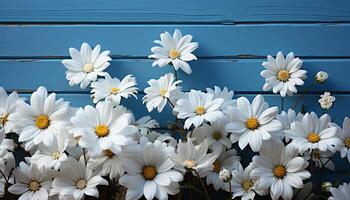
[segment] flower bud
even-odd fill
[[[323,182],[321,185],[321,190],[325,192],[329,192],[329,191],[333,186],[334,185],[330,182]]]
[[[230,171],[226,169],[222,169],[219,174],[219,178],[224,182],[229,182],[231,180],[232,176],[231,172]]]
[[[329,75],[327,74],[329,73],[322,71],[320,71],[316,74],[315,79],[318,83],[323,83],[327,80]]]

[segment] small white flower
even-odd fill
[[[92,82],[91,85],[92,90],[91,91],[93,99],[93,102],[96,103],[101,100],[111,101],[115,103],[115,105],[119,105],[121,101],[121,97],[127,99],[130,95],[136,98],[137,98],[136,93],[137,95],[137,87],[134,87],[137,85],[136,80],[132,75],[129,75],[125,76],[121,81],[117,78],[111,78],[111,76],[110,75],[106,75],[104,79],[99,79],[95,82]]]
[[[231,111],[232,108],[236,106],[236,100],[233,100],[233,97],[234,93],[231,89],[231,91],[228,91],[227,87],[225,87],[221,90],[219,87],[215,86],[214,89],[214,90],[210,88],[207,88],[207,93],[209,94],[213,94],[214,98],[220,98],[224,99],[224,102],[220,108],[220,110],[227,114]]]
[[[350,198],[350,183],[344,183],[337,188],[331,188],[330,191],[332,195],[333,196],[329,197],[329,200],[349,200]]]
[[[343,122],[343,127],[341,131],[340,132],[339,136],[342,141],[343,141],[340,147],[340,154],[342,158],[347,158],[350,164],[350,119],[347,117],[346,117]]]
[[[108,185],[108,182],[100,176],[94,174],[91,170],[86,168],[83,156],[78,162],[75,158],[69,157],[69,160],[62,165],[59,176],[55,177],[52,183],[52,189],[50,192],[50,196],[58,194],[61,196],[68,196],[76,200],[80,200],[84,198],[84,194],[89,196],[98,197],[99,193],[96,185]]]
[[[140,143],[142,143],[144,138],[147,138],[147,141],[153,142],[158,141],[169,144],[167,145],[172,147],[176,148],[177,144],[177,140],[173,137],[172,137],[170,133],[161,133],[154,131],[150,132],[147,135],[140,139]]]
[[[48,175],[49,171],[46,169],[39,170],[36,165],[33,164],[29,166],[25,163],[21,162],[18,168],[14,171],[14,175],[16,179],[16,183],[8,188],[9,192],[18,195],[22,195],[18,198],[21,200],[29,199],[46,200],[48,199],[49,195],[48,193],[51,188],[51,179],[52,177]]]
[[[302,157],[298,157],[298,154],[293,147],[285,147],[281,141],[277,140],[274,140],[270,143],[268,142],[263,145],[260,151],[260,155],[253,156],[253,164],[255,167],[250,174],[251,178],[255,179],[259,179],[259,187],[262,189],[266,189],[270,188],[270,194],[272,199],[276,200],[282,197],[282,199],[289,200],[293,197],[293,188],[303,188],[303,181],[311,176],[309,172],[305,170],[308,164]]]
[[[318,101],[322,109],[324,109],[329,110],[332,106],[336,99],[335,97],[330,95],[330,92],[324,92],[324,94],[319,96],[321,97]]]
[[[13,92],[9,95],[8,96],[6,90],[2,87],[0,87],[0,127],[4,127],[5,132],[8,133],[12,132],[16,132],[15,125],[15,124],[13,121],[9,120],[11,115],[14,113],[15,113],[16,107],[16,102],[18,101],[22,101],[22,99],[18,96],[17,92]]]
[[[155,40],[154,43],[161,45],[150,48],[153,54],[148,57],[156,59],[151,66],[156,66],[163,67],[170,63],[174,66],[175,70],[182,69],[186,74],[191,74],[192,72],[190,65],[186,62],[193,60],[197,60],[196,56],[192,52],[199,47],[197,42],[192,42],[192,36],[188,35],[182,36],[181,31],[176,29],[172,37],[168,32],[161,33],[160,36],[161,40]]]
[[[226,169],[222,169],[221,171],[220,169],[219,176],[219,177],[221,181],[225,182],[225,183],[230,181],[232,177],[232,175],[230,171]]]
[[[329,76],[327,72],[321,71],[320,71],[316,74],[315,79],[318,83],[323,83],[327,80]]]
[[[82,89],[86,88],[92,81],[96,81],[97,76],[105,76],[109,73],[103,71],[110,65],[111,58],[109,57],[110,51],[104,51],[100,53],[101,49],[101,45],[98,44],[92,51],[91,47],[86,42],[81,45],[80,53],[76,48],[69,48],[71,59],[66,59],[61,62],[67,68],[66,75],[67,80],[69,80],[69,85],[72,86],[79,84]]]
[[[180,191],[178,182],[183,180],[182,174],[172,168],[176,165],[173,162],[170,158],[170,153],[174,151],[173,147],[170,147],[165,144],[155,140],[154,144],[149,142],[144,145],[136,145],[131,152],[127,152],[123,162],[124,167],[127,173],[118,180],[120,184],[127,188],[126,200],[140,199],[144,195],[147,200],[151,200],[155,198],[164,200],[168,198],[168,194],[173,195]]]
[[[298,58],[295,58],[294,53],[290,52],[285,59],[283,53],[278,51],[276,59],[269,55],[267,56],[268,62],[263,62],[262,64],[266,69],[261,72],[261,76],[265,77],[265,83],[263,87],[264,92],[272,89],[273,93],[278,93],[278,91],[283,98],[287,95],[290,96],[297,92],[296,86],[305,84],[303,80],[307,77],[306,76],[307,71],[299,69],[302,67],[303,61]]]
[[[264,140],[270,140],[271,136],[274,132],[279,131],[283,128],[281,122],[275,119],[278,113],[278,107],[273,107],[269,108],[263,97],[261,95],[257,95],[251,104],[247,98],[243,97],[238,98],[237,103],[237,107],[233,108],[232,112],[232,118],[230,123],[226,125],[226,130],[232,133],[230,137],[232,142],[233,143],[238,141],[238,145],[242,150],[249,144],[253,151],[258,152]]]
[[[214,98],[212,94],[207,94],[200,91],[191,90],[189,94],[188,99],[179,99],[176,103],[176,105],[173,111],[178,112],[177,118],[181,119],[185,119],[184,129],[189,129],[193,124],[195,128],[203,124],[203,122],[207,121],[212,123],[219,119],[223,117],[223,112],[220,111],[220,108],[224,101],[222,98]]]
[[[153,128],[159,128],[159,123],[154,119],[153,119],[149,116],[145,116],[135,121],[134,117],[131,124],[137,127],[141,136],[144,136],[151,132]]]
[[[281,122],[283,127],[280,133],[282,133],[279,135],[280,139],[284,139],[283,138],[288,142],[290,141],[290,137],[289,139],[287,135],[287,130],[290,130],[291,128],[291,124],[296,121],[302,121],[303,116],[304,115],[300,113],[296,114],[296,113],[294,110],[290,109],[289,108],[287,112],[283,111],[282,110],[281,114],[277,115],[276,119],[280,121]]]
[[[331,120],[329,115],[325,114],[318,118],[316,114],[312,112],[313,113],[306,113],[301,121],[295,121],[291,126],[291,130],[287,130],[287,136],[292,139],[291,145],[298,149],[300,154],[302,154],[307,151],[311,152],[312,150],[317,149],[323,152],[327,150],[334,152],[337,147],[341,145],[341,141],[337,135],[337,127],[330,127]]]
[[[143,98],[143,103],[146,103],[146,106],[148,110],[150,113],[153,109],[157,108],[158,112],[161,112],[165,106],[167,102],[176,97],[181,90],[181,87],[180,87],[176,85],[180,83],[183,81],[176,81],[174,76],[172,73],[168,73],[163,76],[161,76],[158,80],[152,79],[147,82],[151,86],[144,89],[145,94],[146,94]]]

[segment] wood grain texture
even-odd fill
[[[327,57],[350,57],[350,45],[347,45],[350,32],[350,24],[265,24],[261,25],[40,25],[10,26],[4,25],[0,26],[0,57],[47,57],[68,56],[68,47],[80,48],[81,42],[87,42],[94,46],[98,43],[102,44],[102,48],[111,50],[113,57],[123,58],[138,57],[144,57],[149,56],[151,47],[154,46],[153,40],[159,39],[159,34],[165,31],[173,32],[177,28],[181,29],[184,34],[192,34],[195,41],[199,42],[200,47],[194,53],[201,58],[214,57],[231,57],[248,58],[265,57],[269,54],[275,55],[279,51],[288,52],[293,51],[299,56]]]
[[[212,22],[216,23],[231,22],[253,22],[286,21],[299,21],[303,22],[322,21],[349,21],[350,15],[350,2],[346,0],[331,1],[327,0],[320,0],[316,2],[311,0],[296,0],[292,1],[282,0],[247,1],[231,0],[209,1],[194,0],[190,1],[186,0],[167,1],[155,0],[146,2],[142,0],[116,0],[88,1],[79,0],[71,1],[66,0],[58,1],[50,1],[38,0],[34,1],[16,0],[2,0],[0,10],[0,21],[4,22],[108,22],[177,22]]]

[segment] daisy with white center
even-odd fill
[[[57,134],[56,135],[54,140],[51,144],[47,146],[42,143],[41,142],[38,146],[38,150],[30,159],[31,163],[36,164],[40,169],[43,168],[53,168],[57,171],[60,167],[62,162],[66,162],[68,158],[65,152],[68,142],[65,137],[67,130],[62,127],[59,133]]]
[[[214,90],[210,88],[207,88],[207,93],[209,94],[213,94],[214,98],[220,98],[224,99],[224,102],[220,108],[220,110],[227,114],[231,111],[232,108],[236,106],[236,100],[233,100],[233,97],[234,93],[231,89],[231,91],[228,91],[227,87],[225,87],[221,90],[219,87],[215,86],[214,89]]]
[[[259,189],[258,185],[258,181],[251,178],[250,176],[251,172],[254,168],[253,164],[248,165],[244,170],[242,166],[242,165],[239,164],[237,168],[231,172],[234,178],[231,181],[231,186],[233,194],[233,199],[237,197],[241,197],[242,200],[247,200],[254,199],[256,192],[260,195],[262,195],[266,194],[266,191],[264,190]]]
[[[291,130],[287,131],[287,136],[292,139],[291,145],[298,149],[299,153],[302,154],[306,151],[310,152],[315,149],[318,149],[324,153],[327,149],[333,152],[343,143],[337,135],[337,127],[330,127],[331,120],[330,116],[326,114],[318,118],[316,114],[312,112],[313,113],[306,113],[303,118],[301,122],[299,121],[294,122],[291,127]]]
[[[79,145],[91,151],[96,153],[102,150],[106,150],[111,148],[112,145],[115,148],[120,150],[122,146],[128,144],[133,141],[133,138],[138,131],[136,127],[131,125],[131,121],[133,117],[131,113],[124,112],[120,111],[120,106],[114,108],[113,103],[108,101],[104,102],[98,102],[95,108],[89,105],[85,106],[85,108],[78,110],[75,116],[71,120],[75,128],[72,130],[75,134],[75,136],[80,136],[79,141]]]
[[[197,60],[196,56],[192,52],[199,47],[197,42],[192,42],[192,35],[187,35],[183,36],[180,30],[176,29],[172,37],[168,32],[160,34],[161,41],[155,39],[154,43],[161,45],[157,46],[151,48],[152,54],[148,57],[155,59],[152,66],[156,66],[163,67],[170,63],[174,66],[175,70],[182,69],[186,74],[191,74],[192,72],[190,65],[186,62],[193,60]]]
[[[194,129],[193,136],[194,137],[200,140],[202,140],[208,145],[210,149],[216,151],[221,152],[231,148],[232,144],[229,138],[228,137],[228,133],[225,129],[225,125],[229,122],[226,118],[222,118],[222,119],[216,121],[216,122],[209,124],[211,125],[205,124],[204,124],[198,128]]]
[[[131,124],[137,127],[141,136],[144,136],[151,132],[153,128],[159,128],[159,123],[154,119],[153,119],[149,116],[145,116],[135,121],[135,119],[134,117]]]
[[[331,96],[330,92],[324,92],[324,94],[319,96],[321,97],[318,101],[322,109],[328,110],[333,106],[333,102],[335,102],[336,98],[333,96]]]
[[[136,94],[138,89],[136,86],[137,85],[136,80],[132,75],[129,75],[125,76],[121,81],[117,78],[113,78],[108,74],[107,74],[104,79],[99,79],[95,82],[92,82],[91,85],[92,90],[91,91],[93,99],[93,102],[96,103],[101,100],[111,101],[115,103],[117,105],[119,105],[121,101],[121,97],[126,99],[130,96],[137,98]]]
[[[194,174],[198,173],[201,178],[207,176],[210,172],[212,170],[212,166],[215,161],[218,157],[220,153],[216,152],[208,153],[208,145],[204,143],[202,143],[199,145],[195,146],[193,143],[193,139],[189,139],[185,142],[180,141],[178,144],[176,153],[172,158],[176,164],[176,169],[184,173],[187,171],[197,171]]]
[[[110,65],[111,58],[109,57],[110,51],[104,51],[100,53],[101,49],[101,45],[97,44],[93,51],[88,43],[83,43],[81,46],[80,52],[74,48],[69,48],[69,52],[72,59],[66,59],[61,62],[67,68],[66,75],[67,80],[69,80],[69,85],[72,86],[79,84],[82,89],[86,88],[91,82],[96,81],[97,76],[105,76],[109,73],[103,71]]]
[[[287,130],[290,130],[291,128],[291,124],[296,121],[302,121],[303,116],[304,115],[300,113],[296,114],[296,113],[294,110],[290,109],[289,108],[287,112],[283,111],[282,110],[281,114],[277,115],[276,119],[280,121],[282,123],[282,127],[283,127],[280,133],[282,133],[278,136],[282,139],[285,138],[286,142],[289,142],[290,140],[291,139],[287,137]]]
[[[337,188],[331,188],[330,191],[332,195],[333,196],[329,197],[329,200],[346,200],[350,199],[350,183],[344,183]]]
[[[59,176],[55,177],[52,183],[52,189],[50,192],[50,196],[59,194],[61,196],[70,196],[77,200],[83,199],[84,195],[92,196],[94,197],[98,197],[99,193],[96,185],[108,185],[108,182],[100,176],[94,174],[92,170],[86,168],[83,156],[79,161],[69,156],[69,160],[62,165]]]
[[[306,75],[307,71],[299,69],[302,67],[303,62],[300,58],[295,58],[294,53],[290,52],[285,59],[283,53],[278,51],[276,59],[269,55],[267,57],[268,61],[261,64],[267,69],[262,71],[261,74],[265,79],[265,83],[263,87],[264,92],[272,89],[273,93],[280,93],[281,96],[284,97],[287,95],[291,96],[297,92],[296,86],[304,84],[304,79],[306,79]]]
[[[11,114],[15,113],[16,107],[16,102],[18,101],[22,101],[22,99],[18,96],[17,92],[13,92],[9,95],[8,96],[6,90],[2,87],[0,87],[0,127],[4,127],[6,133],[14,132],[16,131],[15,127],[15,123],[9,119]]]
[[[237,103],[237,107],[232,110],[232,118],[230,123],[226,125],[226,130],[231,133],[231,140],[234,144],[238,139],[238,145],[242,150],[249,144],[253,151],[258,152],[264,140],[270,140],[271,136],[275,132],[279,131],[283,128],[281,122],[275,119],[278,113],[278,107],[271,107],[269,108],[263,97],[261,95],[257,95],[254,99],[251,104],[247,98],[243,97],[238,98]]]
[[[162,200],[168,199],[168,194],[173,195],[179,192],[179,182],[183,180],[182,174],[172,168],[176,165],[173,162],[170,158],[170,152],[174,151],[173,147],[170,147],[165,144],[155,140],[154,144],[149,142],[144,145],[140,145],[131,152],[127,153],[128,156],[125,159],[123,163],[125,166],[126,174],[119,179],[120,184],[127,188],[126,200],[140,199],[144,195],[147,200],[150,200],[156,198]]]
[[[69,103],[61,99],[56,100],[56,94],[52,92],[49,96],[45,87],[39,87],[31,96],[30,105],[22,101],[17,101],[17,105],[16,112],[9,117],[9,119],[16,123],[16,126],[19,130],[19,142],[26,142],[26,150],[30,149],[42,142],[47,146],[53,143],[55,138],[55,134],[57,134],[61,127],[67,124],[69,107]]]
[[[203,122],[207,121],[212,123],[224,116],[222,111],[219,110],[224,101],[222,98],[214,98],[213,94],[207,94],[200,91],[191,90],[189,94],[188,98],[180,99],[175,104],[174,111],[178,113],[177,116],[180,119],[185,119],[184,129],[190,129],[191,126],[198,127],[203,124]]]
[[[347,158],[350,163],[350,119],[347,117],[346,116],[343,122],[343,127],[342,129],[338,135],[343,142],[342,143],[340,147],[340,154],[342,158]]]
[[[286,147],[284,145],[280,140],[274,140],[270,143],[268,142],[263,145],[260,151],[260,155],[253,156],[253,164],[255,167],[250,174],[251,178],[255,179],[255,180],[259,179],[259,184],[258,184],[261,189],[266,189],[270,188],[270,195],[273,200],[277,200],[281,197],[283,199],[288,200],[292,199],[293,195],[293,188],[297,188],[299,189],[303,187],[303,181],[311,176],[309,172],[305,170],[308,164],[302,157],[298,157],[298,153],[292,146]]]
[[[231,171],[237,168],[239,164],[240,158],[237,154],[235,148],[230,150],[222,153],[219,158],[216,159],[212,165],[212,167],[209,172],[209,173],[206,178],[206,181],[207,185],[213,184],[215,190],[224,189],[228,191],[228,183],[223,181],[220,177],[219,175],[220,171],[224,169]]]
[[[18,195],[20,195],[19,199],[22,200],[29,199],[46,200],[50,197],[48,193],[51,188],[51,179],[52,177],[48,175],[49,171],[46,169],[39,170],[36,165],[32,165],[28,166],[25,162],[21,162],[18,168],[14,171],[14,175],[16,179],[16,183],[8,188],[9,192]]]
[[[158,112],[161,112],[164,108],[167,102],[174,98],[181,90],[181,87],[177,86],[178,84],[182,82],[183,81],[176,81],[174,76],[172,73],[168,73],[163,76],[161,76],[158,80],[152,79],[147,82],[150,86],[151,87],[146,87],[144,91],[146,95],[143,98],[143,103],[146,103],[146,107],[150,113],[153,109],[157,108]]]

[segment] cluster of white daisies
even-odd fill
[[[176,119],[167,130],[161,128],[157,121],[148,116],[136,120],[132,112],[120,104],[130,96],[136,97],[138,90],[135,77],[128,75],[121,80],[110,76],[105,70],[109,67],[111,59],[109,51],[102,51],[99,44],[93,49],[86,43],[82,44],[80,51],[74,48],[69,49],[71,59],[63,60],[62,64],[67,68],[66,78],[71,86],[78,85],[83,89],[90,85],[94,106],[88,105],[82,108],[71,107],[68,102],[57,98],[55,93],[49,94],[45,87],[39,87],[26,102],[14,91],[8,96],[4,89],[0,87],[0,123],[1,127],[0,140],[0,195],[9,198],[14,195],[22,200],[69,199],[77,200],[89,197],[96,197],[115,188],[122,188],[126,190],[125,199],[132,200],[144,197],[148,200],[155,199],[165,200],[170,195],[178,195],[178,199],[184,199],[183,188],[194,180],[198,182],[193,186],[203,191],[205,199],[210,199],[205,185],[212,185],[215,190],[226,191],[231,198],[240,197],[244,200],[267,195],[276,200],[280,198],[287,200],[293,199],[321,198],[317,188],[309,181],[314,167],[334,169],[334,164],[329,158],[338,151],[350,161],[350,118],[345,118],[342,128],[332,122],[328,113],[318,117],[314,112],[298,113],[291,109],[280,112],[278,107],[268,105],[262,95],[258,95],[251,101],[244,97],[233,99],[234,92],[226,88],[209,88],[205,91],[191,90],[187,92],[181,90],[181,81],[176,78],[179,69],[190,75],[192,71],[188,62],[197,59],[192,52],[198,48],[198,43],[192,41],[192,35],[183,35],[176,29],[172,36],[166,32],[160,35],[161,39],[154,42],[159,45],[150,50],[154,53],[148,57],[154,59],[153,66],[163,67],[169,65],[175,69],[175,73],[166,73],[158,79],[148,80],[149,87],[145,88],[143,102],[149,112],[156,110],[161,113],[166,106],[170,106]],[[279,51],[276,58],[269,56],[262,64],[265,69],[260,73],[266,80],[263,89],[278,93],[283,97],[297,93],[297,86],[303,85],[307,71],[301,69],[303,61],[290,53],[285,57]],[[330,184],[326,184],[326,191],[331,193],[330,199],[343,200],[350,199],[350,185],[344,182],[338,189]],[[326,92],[319,101],[324,110],[329,110],[336,99]],[[255,152],[250,163],[243,163],[239,157],[251,150]],[[315,77],[316,83],[324,83],[328,77],[328,73],[320,71]],[[23,158],[16,152],[22,148],[27,152]],[[115,194],[111,192],[109,196],[116,199]],[[15,133],[19,138],[9,137]]]

